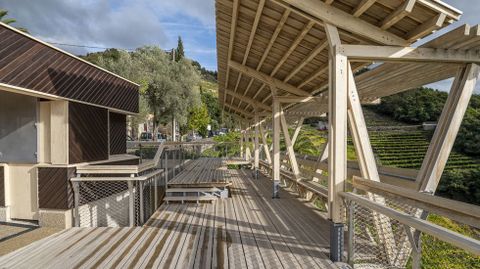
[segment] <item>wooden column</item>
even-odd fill
[[[329,143],[328,178],[328,199],[329,217],[331,221],[330,234],[330,259],[334,262],[342,261],[343,253],[343,234],[344,210],[342,206],[342,199],[339,195],[340,192],[344,191],[347,174],[347,88],[348,74],[347,57],[339,53],[337,50],[341,43],[339,34],[337,28],[329,24],[325,24],[325,29],[330,47],[329,62],[329,87],[328,91],[329,101],[328,105],[329,127],[328,139]]]
[[[421,168],[417,176],[418,190],[421,191],[433,193],[435,192],[451,151],[472,94],[474,90],[480,71],[479,66],[475,64],[470,64],[465,67],[461,68],[457,74],[439,120],[434,134]]]
[[[258,178],[260,150],[259,147],[259,138],[258,140],[259,132],[259,125],[260,123],[258,115],[258,110],[259,109],[255,108],[254,123],[254,162],[255,178]]]
[[[241,127],[240,136],[240,158],[244,159],[244,131]]]
[[[280,123],[280,119],[281,107],[279,102],[274,99],[273,102],[272,116],[273,126],[273,165],[272,169],[273,179],[273,193],[272,198],[279,198],[280,178],[280,134],[281,130]]]
[[[329,146],[329,159],[328,163],[329,183],[328,185],[329,217],[334,223],[339,223],[343,222],[343,217],[342,200],[338,193],[343,191],[345,182],[347,175],[347,105],[347,58],[336,51],[337,46],[341,45],[337,28],[326,23],[325,27],[330,46],[329,73],[329,130],[328,136]]]

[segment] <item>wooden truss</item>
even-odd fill
[[[297,182],[302,180],[294,145],[305,117],[328,114],[328,145],[320,157],[318,166],[328,157],[328,205],[329,217],[333,223],[343,223],[344,211],[342,199],[339,194],[345,191],[347,175],[347,132],[349,128],[356,151],[361,177],[379,183],[381,179],[370,142],[361,104],[389,95],[451,77],[456,77],[421,169],[417,176],[416,191],[434,193],[444,169],[479,74],[480,54],[480,28],[464,25],[418,47],[411,47],[412,43],[458,19],[461,12],[439,1],[421,0],[400,0],[397,6],[388,6],[375,0],[348,1],[344,0],[275,0],[267,1],[217,0],[217,20],[220,93],[224,109],[253,122],[243,133],[253,131],[254,156],[253,161],[256,171],[259,167],[260,145],[271,167],[273,183],[273,197],[277,199],[281,176],[280,136],[283,134],[291,172]],[[392,265],[403,265],[407,260],[393,247],[396,243],[392,235],[392,228],[375,213],[373,218],[389,261]],[[267,133],[263,125],[267,117],[272,119],[272,149],[267,144]],[[375,61],[383,61],[381,66],[355,77],[355,72]],[[288,117],[294,117],[299,121],[293,134],[288,133]],[[378,203],[385,203],[384,199],[369,193],[368,198]],[[377,22],[366,21],[363,15],[379,18]],[[375,14],[376,8],[382,8],[386,14]],[[350,6],[351,12],[345,12],[346,6]]]

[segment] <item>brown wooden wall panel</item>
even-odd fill
[[[84,162],[88,162],[108,159],[108,110],[101,108],[78,103],[69,102],[69,163],[72,164]]]
[[[67,54],[61,52],[4,26],[0,25],[0,82],[7,84],[71,99],[131,112],[138,112],[138,86],[112,74],[95,67]]]
[[[0,166],[0,207],[4,207],[5,205],[5,174],[4,167],[2,166]]]
[[[38,169],[38,190],[39,208],[44,209],[61,209],[66,210],[74,207],[74,195],[72,185],[69,179],[75,175],[76,168],[70,168],[42,167]]]
[[[126,115],[115,113],[109,113],[110,121],[110,154],[123,154],[127,152],[126,141],[127,136],[126,133]]]

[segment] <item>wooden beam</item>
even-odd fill
[[[328,66],[320,66],[319,68],[312,73],[300,83],[297,87],[298,88],[302,88],[316,78],[321,75],[327,72],[328,70]]]
[[[259,123],[261,138],[262,136],[262,141],[263,147],[268,164],[272,165],[272,158],[271,160],[270,150],[267,141],[267,137],[268,133],[266,133],[263,127],[263,124],[261,123]]]
[[[289,134],[288,127],[283,111],[281,111],[280,114],[281,125],[284,137],[284,139],[288,154],[292,171],[297,181],[300,179],[300,173],[295,153],[293,148],[293,144]]]
[[[225,102],[224,106],[234,111],[238,114],[238,113],[243,115],[247,117],[248,118],[253,118],[253,114],[249,113],[251,112],[244,111],[244,110],[229,104],[226,104]]]
[[[290,55],[296,48],[304,38],[306,35],[315,24],[313,21],[308,21],[307,25],[305,27],[296,38],[294,42],[292,43],[287,51],[282,57],[280,61],[276,64],[270,75],[272,77],[276,74],[285,61],[287,60]],[[257,93],[261,92],[262,91],[266,84],[263,84],[260,88]],[[265,102],[272,95],[268,95],[262,102]],[[286,83],[286,79],[284,79],[283,83]]]
[[[477,240],[471,238],[455,232],[422,219],[417,218],[408,214],[392,209],[378,203],[374,202],[355,194],[342,192],[341,196],[362,206],[386,216],[410,227],[416,229],[460,248],[468,251],[476,255],[480,255],[480,245]]]
[[[271,49],[283,27],[290,14],[290,10],[286,9],[283,14],[280,20],[275,29],[274,33],[273,33],[267,46],[263,53],[261,58],[257,66],[256,70],[259,71],[263,64]],[[249,91],[253,83],[254,79],[255,78],[251,78],[247,87],[243,95],[246,95]],[[260,93],[259,89],[256,94]]]
[[[228,47],[227,58],[229,61],[232,57],[232,55],[234,44],[234,39],[236,30],[238,13],[239,5],[239,0],[234,0],[233,2],[232,15],[232,21],[230,29],[229,43]],[[230,71],[228,66],[227,65],[226,71],[224,88],[228,88],[229,73]],[[225,104],[226,99],[226,95],[224,93],[223,104]]]
[[[355,83],[353,71],[349,62],[348,64],[348,115],[350,131],[355,148],[360,170],[363,178],[379,182],[380,180],[374,155],[366,125],[360,100]]]
[[[265,0],[260,0],[258,7],[256,10],[256,12],[254,20],[247,45],[245,52],[243,56],[242,64],[246,64],[253,42],[258,26],[263,10],[265,4]],[[242,76],[241,72],[240,74],[237,78],[237,81],[234,90],[234,92],[236,92]],[[233,99],[231,103],[232,105],[233,103]],[[239,106],[242,103],[240,102]]]
[[[380,182],[380,179],[372,147],[370,142],[366,124],[363,113],[363,111],[355,82],[353,70],[348,62],[348,121],[350,125],[350,132],[354,145],[359,167],[362,177],[376,182]],[[391,225],[385,217],[373,212],[373,218],[375,227],[379,236],[381,245],[382,245],[388,260],[393,263],[395,255],[394,250],[395,242]],[[385,198],[369,193],[368,194],[369,199],[381,204],[385,204]]]
[[[292,137],[292,145],[294,146],[297,139],[299,135],[301,129],[303,125],[304,119],[304,117],[300,117],[298,121],[297,126]]]
[[[259,159],[260,155],[259,140],[258,138],[259,134],[259,126],[260,122],[258,114],[258,109],[255,109],[254,122],[254,164],[255,174],[255,178],[258,179],[259,167]]]
[[[406,47],[384,46],[360,45],[343,45],[337,50],[341,53],[349,58],[349,60],[354,61],[358,60],[365,61],[403,62],[420,62],[425,63],[429,62],[446,63],[480,63],[480,53],[475,50],[455,50],[445,49],[423,48]]]
[[[480,73],[480,67],[475,64],[471,64],[466,67],[461,69],[458,73],[454,81],[445,105],[439,120],[435,131],[420,170],[417,177],[418,186],[418,190],[421,191],[434,193],[438,185],[454,143],[467,108],[470,99],[473,92]]]
[[[333,0],[325,0],[325,4],[330,5],[335,1]]]
[[[282,103],[297,103],[316,102],[320,102],[324,104],[326,104],[328,98],[321,96],[323,97],[313,96],[304,97],[290,96],[275,96],[272,98]]]
[[[423,193],[413,190],[389,184],[368,180],[354,176],[353,179],[353,187],[384,196],[387,195],[394,199],[407,200],[406,202],[417,208],[421,208],[429,212],[438,214],[445,217],[480,229],[480,207],[470,204]]]
[[[282,81],[287,82],[306,65],[312,60],[328,46],[328,42],[325,42],[318,44],[314,49],[310,51],[309,55],[294,68],[287,76],[287,77]]]
[[[417,0],[407,0],[402,4],[393,12],[388,15],[379,25],[381,29],[386,30],[388,29],[399,21],[401,20],[410,13],[411,13],[415,5],[416,1]]]
[[[358,35],[368,40],[371,40],[380,44],[388,45],[403,46],[408,45],[408,41],[398,36],[384,30],[365,21],[332,6],[317,0],[275,0],[275,1],[286,8],[292,9],[300,15],[310,20],[311,16],[322,21],[326,24],[330,24]]]
[[[225,89],[225,93],[244,102],[251,104],[252,104],[257,107],[268,111],[271,111],[271,107],[268,106],[252,98],[244,96],[240,94],[234,92],[228,89]]]
[[[359,4],[355,9],[353,13],[354,18],[355,17],[359,17],[371,7],[377,0],[362,0]]]
[[[229,62],[229,66],[234,69],[246,75],[254,78],[264,83],[269,85],[271,87],[278,88],[293,94],[300,96],[309,96],[309,93],[303,90],[297,88],[292,85],[283,82],[279,80],[264,73],[258,71],[245,65],[243,65],[237,62],[230,60]]]
[[[422,37],[442,27],[445,21],[446,17],[446,16],[443,12],[435,17],[424,23],[418,27],[417,27],[406,35],[406,40],[408,40],[408,42],[412,42],[417,40]]]

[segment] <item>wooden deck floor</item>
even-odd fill
[[[173,187],[184,186],[193,186],[197,187],[201,186],[208,187],[221,187],[225,186],[230,185],[231,181],[230,179],[231,170],[227,170],[223,164],[223,160],[219,158],[201,158],[190,162],[186,164],[184,170],[182,171],[168,182],[168,185]]]
[[[281,199],[271,199],[271,181],[263,177],[258,180],[252,179],[250,171],[235,170],[230,176],[233,183],[231,198],[208,203],[194,204],[164,204],[147,223],[144,227],[124,228],[74,228],[66,230],[0,258],[0,268],[174,268],[336,268],[328,258],[328,224],[318,213],[285,191],[281,191]]]

